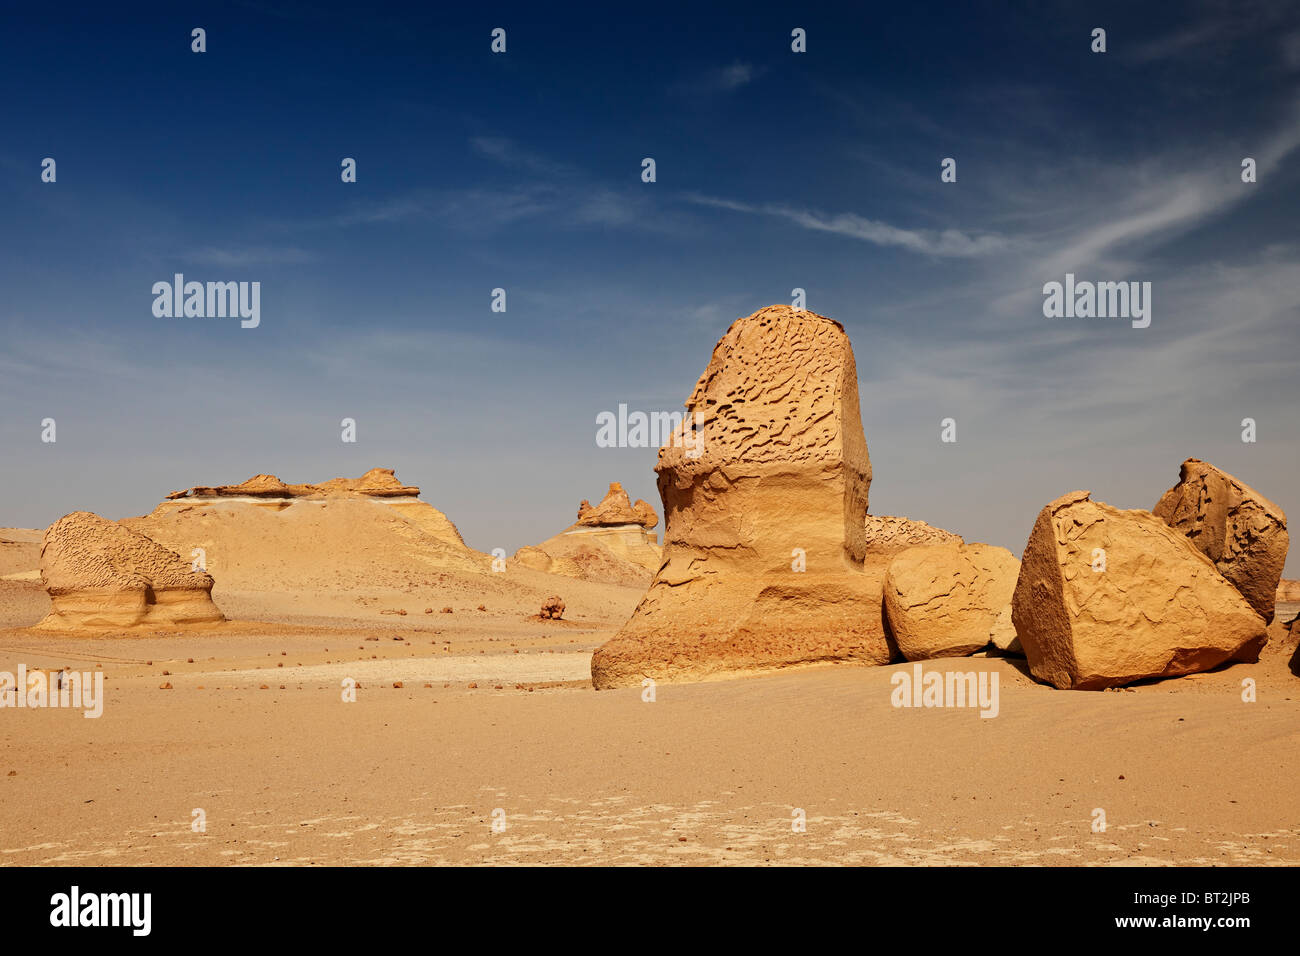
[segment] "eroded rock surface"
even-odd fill
[[[1121,510],[1091,499],[1087,491],[1076,491],[1058,498],[1040,511],[1022,558],[1020,574],[1013,597],[1013,622],[1034,676],[1059,688],[1100,689],[1148,678],[1174,676],[1207,670],[1232,659],[1256,660],[1267,637],[1265,621],[1189,539],[1149,512]]]
[[[1020,562],[1006,549],[990,545],[948,543],[916,546],[898,552],[889,565],[884,584],[884,607],[890,629],[901,653],[909,661],[971,654],[987,646],[994,623],[1014,593]]]
[[[735,322],[719,342],[686,405],[686,419],[660,452],[656,469],[665,518],[664,563],[630,621],[592,656],[593,681],[598,688],[638,683],[646,676],[659,681],[699,680],[824,661],[886,662],[890,656],[880,611],[883,563],[867,568],[864,521],[872,472],[859,414],[856,367],[848,338],[839,322],[810,312],[774,305]]]
[[[39,626],[66,629],[95,628],[125,628],[156,625],[168,626],[219,622],[225,619],[211,599],[212,576],[192,569],[191,563],[145,536],[90,512],[74,512],[54,522],[44,534],[40,558],[41,579],[51,598],[51,610]]]
[[[1266,622],[1272,621],[1277,593],[1289,546],[1289,537],[1282,509],[1249,486],[1207,462],[1192,458],[1182,463],[1179,483],[1162,495],[1153,513],[1185,536],[1213,562],[1223,576],[1234,585]]]

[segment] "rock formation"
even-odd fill
[[[867,550],[883,553],[891,553],[919,545],[946,544],[961,544],[964,540],[959,536],[921,521],[895,516],[886,516],[867,514],[863,523]]]
[[[1286,518],[1281,508],[1239,480],[1206,462],[1192,458],[1182,463],[1179,482],[1162,496],[1154,510],[1155,515],[1183,534],[1214,563],[1224,577],[1235,586],[1266,622],[1272,621],[1277,590],[1289,546]]]
[[[634,506],[620,483],[611,481],[606,497],[594,508],[586,499],[580,504],[576,523],[557,535],[535,546],[521,547],[511,560],[535,570],[581,579],[644,588],[661,565],[661,552],[655,535],[650,531],[659,521],[651,505],[640,499]]]
[[[145,536],[90,512],[74,512],[56,521],[45,532],[40,555],[41,579],[51,598],[51,611],[38,626],[63,629],[165,626],[219,622],[225,619],[210,597],[214,579],[206,573],[193,571],[189,562]]]
[[[855,360],[844,327],[829,318],[778,304],[736,321],[721,339],[686,405],[687,417],[660,451],[656,470],[666,521],[664,563],[628,624],[592,656],[593,683],[599,688],[639,683],[645,676],[660,681],[698,680],[823,661],[848,660],[876,664],[890,660],[880,610],[883,565],[865,572],[865,519],[871,470],[860,418]]]
[[[124,519],[121,523],[184,555],[199,547],[205,550],[207,567],[217,576],[219,598],[227,591],[404,589],[432,581],[431,575],[447,572],[477,573],[490,571],[491,558],[466,546],[454,524],[440,510],[414,496],[420,489],[399,483],[391,469],[373,469],[358,479],[337,479],[319,484],[287,485],[272,475],[260,475],[234,486],[199,486],[182,496],[166,499],[148,516]]]
[[[647,530],[653,529],[658,524],[658,518],[652,506],[640,499],[632,506],[628,495],[619,482],[611,482],[606,496],[595,508],[585,499],[580,503],[576,524],[585,527],[603,527],[636,524]]]
[[[1013,622],[1034,676],[1059,688],[1099,689],[1154,677],[1174,676],[1207,670],[1231,659],[1256,660],[1266,638],[1265,622],[1189,539],[1149,512],[1120,510],[1090,499],[1088,491],[1075,491],[1056,499],[1040,512],[1025,550],[1013,599]]]
[[[1276,593],[1276,603],[1300,603],[1300,580],[1293,580],[1283,579],[1279,581]]]
[[[998,615],[1010,601],[1016,585],[1020,562],[1008,550],[986,544],[948,544],[916,546],[900,551],[889,564],[884,583],[884,609],[891,633],[902,655],[910,661],[949,656],[964,656],[986,647]]]
[[[196,486],[187,490],[172,492],[167,497],[168,501],[187,498],[242,497],[277,499],[359,496],[385,498],[418,497],[420,490],[417,486],[404,486],[397,480],[393,469],[373,468],[357,479],[336,478],[319,484],[286,484],[274,475],[258,474],[237,485],[211,486]]]
[[[566,607],[565,602],[558,596],[552,596],[545,601],[541,608],[539,616],[544,619],[560,620]]]

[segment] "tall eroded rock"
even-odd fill
[[[1281,508],[1238,479],[1206,462],[1191,457],[1182,464],[1178,483],[1163,495],[1155,507],[1154,514],[1183,534],[1213,562],[1223,576],[1234,585],[1267,623],[1272,621],[1279,583],[1289,547],[1286,518]]]
[[[660,681],[687,681],[830,660],[883,663],[890,659],[880,613],[883,565],[864,571],[865,523],[871,469],[860,419],[855,360],[845,329],[832,319],[778,304],[736,321],[722,338],[686,404],[687,417],[660,452],[656,472],[665,515],[664,561],[640,606],[622,630],[593,654],[592,673],[597,688],[639,683],[645,676]]]
[[[210,598],[214,580],[207,573],[192,571],[191,563],[145,536],[90,512],[74,512],[56,521],[45,531],[40,558],[40,575],[51,599],[52,608],[39,626],[54,628],[121,628],[152,625],[163,626],[219,622],[225,619]]]
[[[1207,670],[1231,659],[1256,660],[1267,637],[1264,620],[1187,538],[1147,511],[1123,511],[1090,499],[1088,491],[1075,491],[1056,499],[1040,512],[1024,552],[1012,603],[1013,623],[1034,676],[1059,688],[1098,689],[1126,684],[1145,678],[1174,676]]]

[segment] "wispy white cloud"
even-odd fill
[[[836,234],[882,246],[902,248],[925,255],[941,257],[978,257],[1005,250],[1011,242],[1005,237],[990,233],[974,234],[953,228],[938,230],[906,229],[851,213],[826,214],[779,203],[754,204],[689,193],[685,198],[696,204],[738,212],[783,218],[807,229]]]
[[[742,61],[736,61],[729,65],[708,70],[691,76],[675,84],[672,88],[672,92],[682,95],[711,96],[730,94],[754,82],[767,72],[766,68]]]
[[[181,257],[184,261],[207,265],[233,267],[239,267],[251,265],[300,264],[314,261],[316,257],[313,253],[298,247],[250,246],[229,246],[225,247],[209,246],[192,250]]]

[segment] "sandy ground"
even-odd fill
[[[32,632],[47,599],[33,582],[0,581],[0,667],[102,669],[108,698],[101,719],[58,708],[0,710],[0,862],[6,865],[59,864],[1101,864],[1300,864],[1300,795],[1293,763],[1300,744],[1300,683],[1289,654],[1275,647],[1258,663],[1106,693],[1060,692],[1031,681],[1018,661],[990,657],[933,662],[926,669],[985,670],[999,675],[1000,715],[986,720],[973,709],[904,709],[891,706],[891,675],[911,665],[870,668],[831,666],[734,681],[659,687],[652,703],[637,689],[595,692],[587,679],[591,650],[613,633],[640,597],[635,590],[606,588],[603,613],[560,623],[528,620],[523,608],[475,609],[462,599],[452,614],[422,612],[445,603],[426,594],[320,595],[317,608],[283,601],[278,621],[242,621],[181,634],[91,638]],[[274,613],[275,596],[226,594],[221,603]],[[355,703],[342,700],[342,678],[359,681]],[[1256,680],[1258,701],[1242,702],[1242,680]],[[1105,811],[1106,832],[1093,832],[1094,810]],[[206,831],[191,828],[196,808],[204,811]],[[409,615],[380,615],[404,602]],[[807,832],[791,827],[802,809]],[[577,603],[596,607],[595,591]]]

